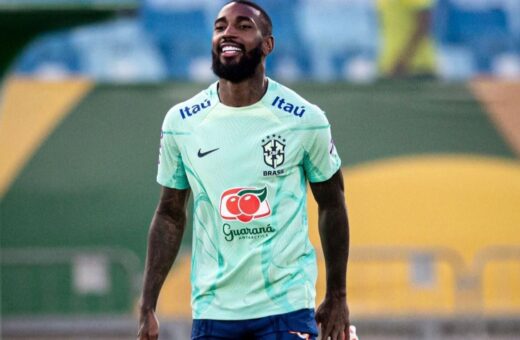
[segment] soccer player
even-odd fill
[[[167,113],[162,128],[157,181],[162,185],[162,193],[149,230],[148,248],[140,310],[139,339],[157,339],[159,328],[155,310],[160,289],[178,252],[185,227],[188,196],[193,193],[193,234],[191,275],[193,320],[192,339],[259,339],[263,340],[316,339],[320,324],[322,339],[345,339],[349,333],[349,314],[346,298],[346,272],[349,244],[349,233],[340,161],[331,138],[330,126],[323,111],[284,86],[265,76],[265,60],[274,48],[271,20],[266,12],[256,4],[248,1],[232,1],[221,9],[215,22],[212,42],[213,70],[220,80],[192,98],[175,106]],[[308,181],[319,208],[319,230],[326,266],[326,297],[314,313],[316,269],[316,255],[308,237],[306,206],[306,185]]]
[[[377,0],[377,6],[379,14],[383,45],[379,57],[379,67],[383,77],[395,77],[400,78],[405,77],[422,79],[433,78],[436,71],[435,48],[431,31],[431,21],[433,0]]]

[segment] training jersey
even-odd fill
[[[431,10],[433,6],[433,0],[378,0],[377,3],[381,24],[382,40],[382,46],[379,58],[379,68],[383,74],[389,74],[417,28],[417,12],[425,10]],[[420,42],[414,55],[410,61],[409,67],[409,71],[412,75],[417,74],[431,74],[435,73],[436,66],[435,57],[435,49],[432,35],[429,35]]]
[[[241,320],[285,313],[304,308],[314,308],[316,275],[316,255],[308,237],[306,202],[306,182],[320,182],[329,179],[340,167],[340,160],[332,141],[329,123],[323,111],[283,85],[268,78],[268,87],[262,99],[256,103],[245,107],[229,107],[220,102],[217,89],[217,82],[188,100],[170,108],[163,122],[157,180],[162,186],[179,189],[191,189],[193,196],[193,235],[191,269],[193,319]]]

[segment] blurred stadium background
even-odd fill
[[[434,3],[432,33],[436,43],[437,77],[433,79],[380,79],[377,69],[380,30],[375,0],[261,0],[273,18],[277,47],[268,64],[268,75],[289,85],[327,112],[344,166],[351,230],[351,256],[347,281],[352,320],[363,340],[392,339],[520,339],[520,71],[520,0],[438,0]],[[0,0],[2,94],[0,98],[0,189],[1,339],[131,339],[137,331],[136,308],[142,276],[148,226],[160,191],[155,176],[160,125],[167,108],[206,87],[213,78],[209,51],[212,21],[223,0]],[[163,290],[158,308],[164,339],[188,339],[190,327],[189,286],[191,235],[187,233],[178,259]],[[311,239],[319,249],[315,203],[309,198]],[[323,257],[319,259],[318,300],[324,293]]]

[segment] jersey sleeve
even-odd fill
[[[408,6],[417,10],[429,9],[433,7],[433,0],[406,0],[406,3]]]
[[[159,162],[158,167],[157,182],[163,186],[176,189],[185,189],[189,188],[189,185],[187,177],[179,148],[175,139],[173,131],[168,128],[167,123],[167,118],[166,118],[161,131],[161,137],[159,155]]]
[[[309,127],[308,134],[305,139],[304,148],[304,155],[303,164],[306,175],[310,182],[320,182],[328,180],[341,167],[341,162],[332,139],[330,125],[323,112],[321,115],[319,124],[312,127]]]

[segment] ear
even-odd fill
[[[262,49],[262,51],[265,56],[269,55],[274,49],[275,44],[273,35],[266,37],[263,38]]]

